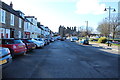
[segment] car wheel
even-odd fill
[[[35,43],[35,48],[36,50],[37,46]]]
[[[35,44],[36,48],[38,48],[37,44]]]
[[[21,55],[26,55],[28,53],[25,52]]]

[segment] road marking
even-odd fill
[[[68,61],[71,61],[73,59],[68,59]]]

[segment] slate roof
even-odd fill
[[[25,16],[25,18],[36,18],[33,16]]]

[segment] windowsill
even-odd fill
[[[1,22],[3,24],[7,24],[5,22]]]
[[[10,25],[13,26],[15,25]]]

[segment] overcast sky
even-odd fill
[[[97,27],[99,22],[103,20],[104,18],[108,16],[108,12],[104,12],[105,7],[109,7],[110,6],[116,9],[117,11],[118,6],[118,2],[119,0],[1,0],[9,5],[11,1],[12,1],[13,5],[13,8],[16,10],[21,10],[27,16],[35,16],[41,24],[49,27],[52,31],[57,32],[58,30],[59,25],[64,25],[66,27],[72,27],[76,26],[78,27],[82,26],[86,26],[85,20],[86,21],[88,21],[88,24],[89,26],[94,28],[94,31]],[[113,15],[116,14],[112,12],[111,14]]]

